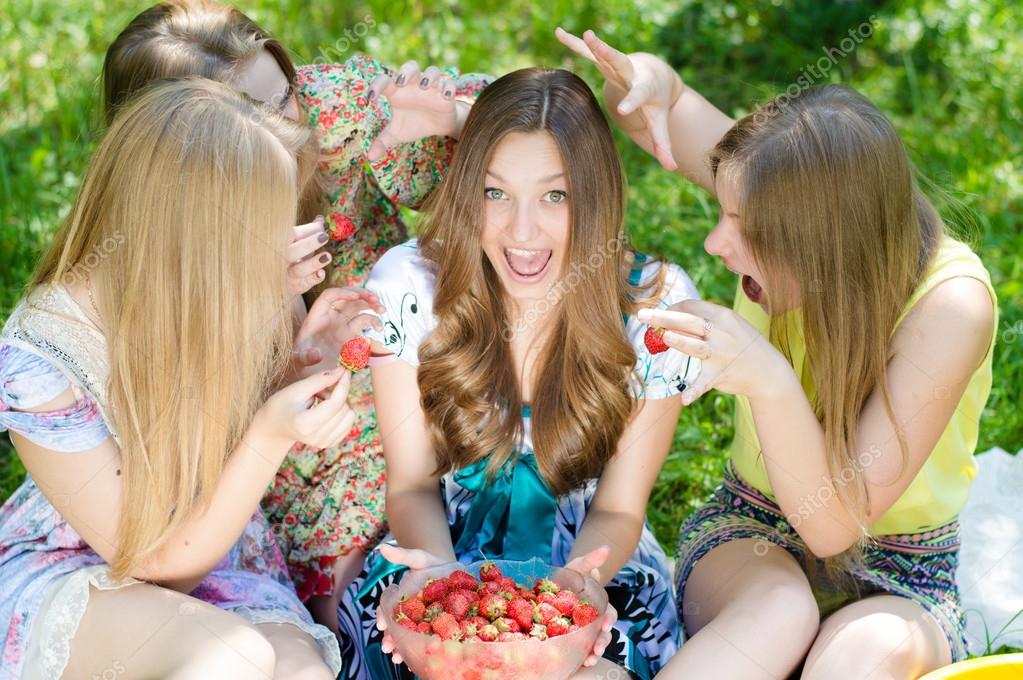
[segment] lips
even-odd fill
[[[762,286],[754,279],[748,275],[743,275],[741,284],[744,292],[751,301],[755,303],[761,303],[764,296]]]
[[[553,254],[553,250],[536,250],[513,248],[504,248],[505,259],[512,273],[522,280],[534,280],[539,278],[546,270]]]

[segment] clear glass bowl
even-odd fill
[[[602,620],[608,604],[606,591],[599,583],[574,571],[548,565],[537,559],[526,561],[492,560],[505,575],[524,585],[531,586],[537,579],[547,578],[587,599],[599,613],[597,619],[573,632],[544,640],[528,640],[508,642],[473,642],[445,641],[435,636],[414,632],[396,623],[393,612],[403,597],[417,594],[429,579],[444,577],[461,568],[478,578],[483,561],[468,565],[452,563],[426,569],[407,572],[401,582],[386,589],[380,603],[388,631],[395,640],[396,650],[411,670],[422,680],[493,680],[509,678],[520,680],[567,680],[581,667],[600,633]]]

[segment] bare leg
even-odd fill
[[[307,606],[314,620],[318,623],[327,627],[337,636],[339,632],[337,610],[344,592],[361,571],[368,555],[360,550],[353,550],[347,555],[339,558],[335,564],[335,581],[334,590],[332,595],[315,596],[309,599]]]
[[[183,594],[149,584],[136,584],[117,590],[91,590],[89,602],[71,646],[69,662],[64,674],[64,678],[104,677],[112,671],[122,680],[160,677],[175,680],[201,680],[209,678],[267,680],[273,679],[276,660],[272,645],[256,628],[240,617]]]
[[[630,677],[627,671],[606,659],[600,659],[594,666],[580,669],[570,680],[626,680]]]
[[[819,626],[819,612],[806,577],[799,565],[786,551],[766,542],[753,539],[741,539],[724,544],[712,550],[696,564],[684,588],[683,613],[687,630],[691,636],[672,660],[657,676],[659,680],[697,678],[749,680],[776,680],[788,677],[798,666],[813,643]]]
[[[802,678],[810,680],[841,677],[855,678],[859,680],[911,680],[951,662],[951,652],[947,638],[936,620],[918,604],[904,598],[888,595],[881,595],[868,598],[843,607],[825,620],[807,659]]]
[[[296,626],[286,623],[267,623],[256,625],[256,629],[270,642],[275,653],[276,661],[274,680],[333,680],[334,677],[324,660],[319,646],[312,637]]]

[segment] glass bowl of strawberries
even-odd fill
[[[379,605],[397,651],[412,671],[423,680],[487,680],[512,677],[522,680],[567,680],[582,666],[601,632],[601,621],[608,605],[606,591],[599,583],[574,571],[556,567],[535,559],[527,561],[482,561],[467,565],[456,563],[407,572],[401,582],[386,589]]]

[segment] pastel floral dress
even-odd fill
[[[438,490],[445,506],[455,555],[466,564],[486,558],[520,560],[536,557],[553,565],[565,565],[598,485],[595,479],[559,497],[553,494],[539,473],[530,435],[532,412],[528,407],[523,411],[524,438],[517,448],[518,458],[489,483],[485,460],[442,477]],[[610,601],[619,616],[604,656],[644,680],[650,680],[680,647],[680,626],[674,604],[672,580],[667,558],[649,527],[645,525],[634,553],[606,587]],[[394,353],[394,358],[374,359],[373,363],[399,360],[418,367],[418,347],[437,325],[433,312],[434,282],[433,265],[420,255],[414,240],[390,250],[375,267],[366,287],[378,294],[385,308],[383,333],[369,333]],[[362,573],[345,591],[339,610],[339,627],[344,667],[341,678],[363,680],[410,679],[414,676],[405,665],[397,666],[381,650],[382,634],[375,628],[376,611],[382,591],[402,578],[406,568],[390,563],[376,549],[369,557]],[[633,392],[640,399],[673,398],[698,376],[699,362],[674,351],[651,356],[643,344],[645,325],[632,316],[625,320],[625,331],[638,357]],[[654,306],[664,308],[682,300],[699,297],[693,282],[680,267],[651,262],[638,255],[631,283],[645,286],[667,266],[661,295]]]
[[[408,238],[399,207],[417,208],[440,181],[453,153],[455,141],[445,137],[431,137],[392,148],[384,158],[372,163],[364,159],[371,143],[392,118],[387,99],[367,100],[368,87],[379,74],[391,71],[375,60],[360,54],[339,65],[311,65],[298,68],[295,90],[309,124],[318,131],[321,150],[319,176],[325,190],[324,219],[331,238],[325,248],[333,255],[326,283],[339,286],[362,286],[372,266],[384,252]],[[358,417],[352,430],[338,445],[322,450],[296,445],[281,468],[264,501],[264,509],[277,534],[302,601],[333,591],[335,561],[355,550],[369,552],[385,534],[384,497],[385,472],[368,371],[354,374],[348,402]],[[460,75],[451,68],[445,73],[456,78],[456,99],[472,101],[493,78],[480,74]]]
[[[59,510],[63,497],[47,498],[29,475],[0,509],[0,616],[2,640],[0,678],[60,678],[69,658],[70,644],[88,604],[90,588],[115,589],[139,582],[133,579],[114,581],[105,562],[64,519]],[[68,456],[93,448],[109,438],[119,441],[106,416],[106,359],[104,338],[61,285],[37,289],[15,309],[0,335],[0,432],[9,429],[39,445]],[[253,623],[292,623],[311,635],[320,644],[324,658],[335,671],[342,666],[337,640],[327,628],[314,623],[294,591],[283,556],[262,513],[257,508],[236,543],[192,593],[194,597],[234,613]],[[56,398],[70,387],[77,400],[72,407],[50,412],[27,412]]]

